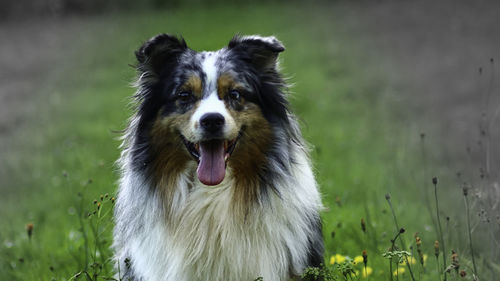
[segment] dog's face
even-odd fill
[[[157,175],[171,174],[184,167],[187,162],[194,160],[197,164],[197,177],[204,185],[217,185],[225,179],[227,165],[231,167],[236,174],[250,173],[262,165],[273,140],[273,126],[277,125],[280,119],[287,119],[287,102],[281,91],[283,83],[276,67],[278,54],[284,50],[283,45],[273,37],[261,37],[257,36],[233,38],[227,47],[215,52],[196,52],[188,48],[184,41],[172,36],[163,34],[155,37],[144,44],[136,53],[139,63],[139,97],[141,101],[138,114],[140,116],[138,140],[144,142],[143,146],[148,147],[147,158]]]

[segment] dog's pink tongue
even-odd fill
[[[210,140],[212,141],[201,142],[199,150],[200,154],[200,162],[198,166],[197,173],[199,179],[203,184],[208,185],[216,185],[222,182],[225,176],[225,158],[224,140]]]

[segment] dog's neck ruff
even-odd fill
[[[162,201],[162,197],[160,193],[141,194],[137,189],[146,190],[151,188],[143,177],[135,172],[126,173],[122,179],[118,203],[116,209],[118,228],[126,222],[121,220],[133,220],[136,227],[122,226],[126,233],[121,234],[122,239],[115,242],[115,248],[120,248],[116,258],[123,260],[130,256],[134,257],[131,267],[135,274],[147,280],[158,281],[245,280],[252,281],[259,277],[269,280],[286,280],[292,275],[299,275],[306,265],[305,255],[308,251],[308,237],[312,236],[310,225],[312,220],[317,219],[311,211],[317,210],[321,205],[310,166],[303,151],[297,150],[295,154],[296,163],[292,166],[292,177],[277,183],[282,191],[279,196],[273,192],[269,194],[269,199],[265,205],[257,205],[242,218],[233,208],[235,188],[230,173],[219,186],[213,187],[204,186],[191,176],[183,174],[178,178],[177,189],[172,198],[171,216],[167,218]]]

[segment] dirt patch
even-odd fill
[[[72,62],[73,53],[78,49],[77,45],[86,32],[84,22],[73,19],[37,19],[33,21],[10,21],[0,23],[0,36],[2,42],[0,46],[0,153],[2,160],[0,164],[0,188],[13,183],[12,172],[19,169],[18,165],[21,161],[18,151],[26,149],[26,144],[34,140],[28,131],[35,126],[40,126],[40,114],[49,108],[51,93],[56,89],[61,75]]]
[[[332,20],[349,37],[360,44],[352,47],[362,54],[360,67],[365,67],[373,73],[381,73],[387,84],[386,92],[399,103],[400,112],[405,115],[410,133],[418,136],[420,132],[427,132],[429,137],[446,149],[453,147],[452,151],[461,153],[454,160],[466,158],[466,146],[473,152],[473,156],[478,163],[482,162],[486,147],[483,134],[488,134],[492,144],[500,142],[500,88],[494,85],[500,83],[500,71],[494,71],[489,59],[494,58],[500,65],[500,18],[497,13],[500,9],[500,1],[425,1],[363,1],[339,4],[332,7]],[[490,146],[491,165],[490,170],[498,170],[500,161],[500,145]],[[488,121],[491,126],[490,131],[486,125]]]
[[[28,120],[28,116],[36,107],[35,101],[43,92],[47,91],[47,82],[71,52],[72,39],[75,35],[75,24],[70,21],[59,21],[42,20],[35,22],[27,22],[21,23],[11,22],[3,23],[0,27],[0,36],[2,40],[0,47],[0,99],[0,134],[4,136],[12,134],[15,129],[20,127]]]

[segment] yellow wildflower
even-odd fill
[[[365,278],[373,273],[373,269],[371,267],[367,266],[365,271],[365,269],[362,270],[362,277]]]
[[[411,256],[413,257],[409,257],[408,260],[408,262],[411,264],[416,264],[417,260],[416,261],[415,257]]]
[[[363,257],[361,256],[357,256],[353,259],[353,263],[355,264],[362,263],[363,261]]]
[[[335,254],[337,255],[331,256],[330,260],[330,264],[332,264],[332,265],[336,263],[338,264],[343,263],[346,259],[346,257],[339,254]]]
[[[341,264],[339,263],[343,263],[346,259],[346,257],[339,254],[336,254],[335,257],[335,262]]]
[[[403,260],[399,263],[403,265],[404,265],[408,263],[409,264],[411,265],[416,264],[417,261],[416,260],[413,256],[409,256],[405,258],[403,258]]]
[[[393,273],[394,276],[397,276],[405,273],[405,268],[401,267],[402,268],[399,268],[395,271]]]

